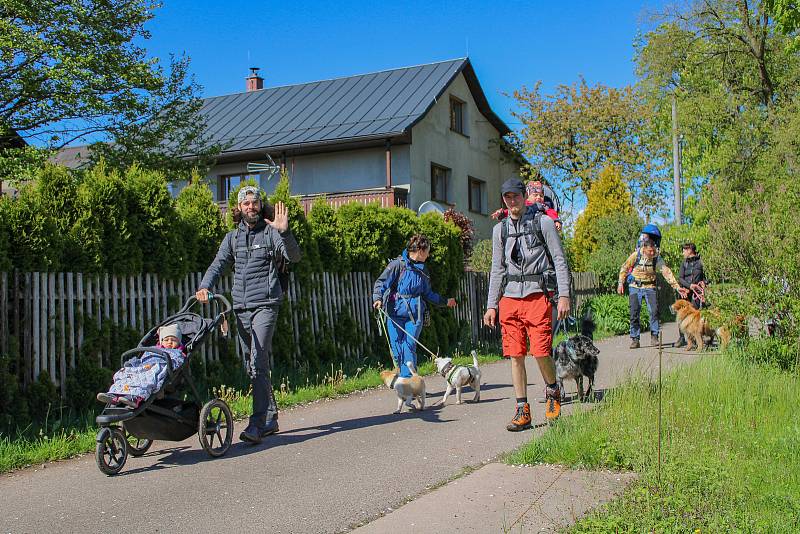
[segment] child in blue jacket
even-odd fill
[[[432,290],[429,276],[425,269],[425,264],[430,252],[430,241],[425,235],[415,234],[409,241],[407,247],[399,257],[391,261],[375,283],[373,291],[373,305],[375,309],[382,308],[388,313],[387,328],[395,363],[400,369],[400,377],[412,377],[408,364],[417,370],[416,342],[421,334],[427,302],[440,306],[454,307],[456,303],[454,298],[446,299]]]

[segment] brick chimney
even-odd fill
[[[246,79],[246,91],[249,92],[263,89],[263,85],[264,79],[257,74],[260,68],[256,67],[250,67],[251,73]]]

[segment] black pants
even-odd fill
[[[278,316],[279,306],[265,306],[251,310],[241,310],[236,313],[238,330],[238,338],[244,357],[246,368],[252,384],[253,408],[249,423],[260,427],[264,426],[267,421],[277,417],[278,411],[270,378],[270,358],[272,350],[272,339]]]

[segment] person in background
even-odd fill
[[[696,248],[695,244],[691,242],[687,242],[682,245],[682,253],[684,260],[680,266],[678,281],[681,287],[689,291],[687,300],[691,303],[694,308],[699,309],[703,307],[705,303],[704,290],[705,292],[706,279],[702,262]],[[681,332],[677,341],[674,347],[682,347],[686,345],[685,335]]]
[[[620,269],[617,291],[619,295],[624,295],[624,283],[628,281],[629,291],[631,349],[636,349],[640,347],[640,316],[642,299],[645,300],[648,310],[652,345],[657,346],[659,342],[660,325],[658,318],[658,309],[656,277],[659,270],[669,284],[684,297],[688,294],[688,290],[680,287],[672,272],[660,256],[659,249],[661,234],[657,226],[653,224],[648,224],[643,229],[637,248],[622,265]]]

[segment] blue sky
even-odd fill
[[[192,60],[192,71],[204,89],[203,97],[243,91],[249,66],[260,66],[267,86],[286,85],[469,56],[494,110],[513,128],[512,100],[502,94],[542,80],[546,91],[562,83],[570,84],[582,74],[590,84],[598,82],[618,86],[634,82],[633,41],[638,30],[645,27],[648,13],[657,8],[661,1],[529,2],[412,1],[408,2],[302,1],[291,2],[255,1],[166,0],[147,27],[153,36],[145,45],[151,54],[166,59],[170,53],[187,54]]]

